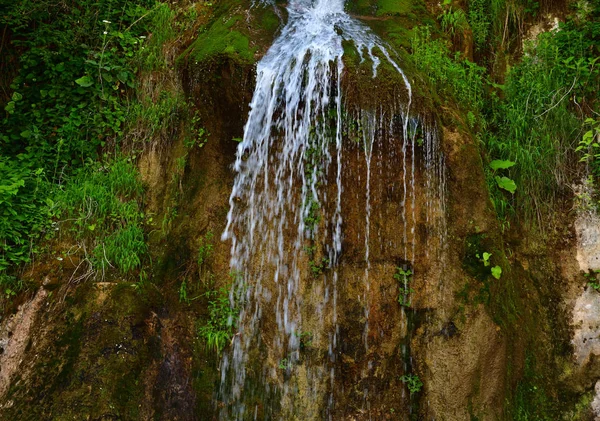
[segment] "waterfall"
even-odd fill
[[[279,36],[257,66],[256,87],[234,167],[236,173],[223,240],[231,241],[231,268],[234,279],[230,295],[231,304],[240,310],[237,331],[221,362],[220,415],[221,420],[272,419],[323,419],[322,406],[334,411],[335,369],[339,332],[337,323],[340,280],[338,265],[342,250],[344,156],[347,148],[343,143],[345,113],[342,92],[344,41],[353,43],[361,59],[372,61],[372,72],[375,79],[382,55],[401,76],[408,99],[402,106],[402,163],[404,170],[404,242],[406,248],[410,218],[414,218],[414,154],[410,163],[407,149],[411,144],[409,115],[412,98],[412,86],[383,43],[366,27],[345,13],[343,0],[290,0],[287,6],[289,17]],[[366,176],[365,293],[363,298],[365,311],[364,343],[368,351],[369,319],[369,253],[371,201],[371,162],[377,137],[392,116],[381,112],[363,115],[364,132],[362,141],[368,172]],[[301,364],[301,350],[310,342],[326,350],[326,358],[311,364]],[[309,332],[305,327],[307,311],[320,325]],[[305,309],[309,293],[318,296],[313,309]],[[412,209],[405,209],[411,193]],[[312,276],[310,291],[304,280]]]

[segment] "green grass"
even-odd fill
[[[536,42],[529,44],[522,61],[510,70],[504,88],[504,100],[498,103],[492,121],[497,130],[484,136],[488,153],[491,159],[504,159],[513,161],[517,164],[508,170],[508,175],[518,184],[514,200],[509,201],[519,215],[523,216],[525,221],[539,227],[544,225],[561,195],[562,188],[570,179],[569,172],[575,159],[574,152],[580,140],[583,126],[582,108],[595,94],[589,89],[600,83],[600,73],[586,50],[581,50],[581,32],[565,30],[555,33],[546,33],[539,36]],[[504,203],[498,210],[502,213],[505,207]]]
[[[232,330],[237,321],[238,310],[231,307],[228,295],[228,288],[222,288],[214,291],[209,291],[206,295],[208,299],[208,304],[209,316],[206,323],[198,328],[198,334],[200,338],[204,340],[207,349],[219,353],[225,348],[232,338]]]
[[[63,222],[59,225],[86,250],[91,250],[89,258],[91,265],[97,270],[105,271],[114,268],[123,274],[128,274],[141,267],[142,261],[148,250],[143,229],[145,216],[138,201],[143,192],[143,188],[137,168],[125,158],[120,158],[103,165],[92,163],[68,179],[64,187],[55,198]]]
[[[435,92],[443,95],[447,98],[453,98],[463,110],[479,115],[484,107],[485,99],[485,88],[488,82],[485,69],[463,58],[459,55],[451,53],[448,42],[442,38],[437,39],[433,38],[429,27],[420,27],[415,29],[411,44],[412,53],[411,59],[415,67],[424,74]]]

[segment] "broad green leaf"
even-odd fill
[[[88,87],[92,86],[94,82],[92,78],[91,77],[86,75],[74,81],[77,83],[77,84],[83,87]]]
[[[16,102],[21,100],[23,98],[22,94],[18,93],[19,92],[14,92],[12,96],[12,100]]]
[[[517,187],[514,181],[511,179],[507,177],[502,177],[496,176],[495,178],[497,183],[499,187],[513,194],[515,193]]]
[[[515,165],[515,162],[510,161],[506,160],[492,160],[494,161],[490,162],[489,166],[495,171],[499,169],[507,169]]]
[[[484,266],[488,267],[490,263],[489,260],[492,255],[491,253],[485,252],[483,254],[483,258]]]
[[[588,130],[583,136],[583,141],[590,141],[593,137],[593,132],[592,130]]]
[[[499,266],[495,266],[491,268],[491,273],[493,277],[499,280],[501,276],[502,272],[502,268]]]

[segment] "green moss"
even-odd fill
[[[266,9],[260,18],[260,22],[259,23],[262,29],[266,30],[268,32],[275,32],[279,28],[280,22],[279,18],[272,9]]]
[[[397,16],[403,14],[405,14],[411,11],[413,4],[412,0],[378,0],[377,3],[377,16],[389,15],[393,15]]]
[[[240,14],[226,19],[217,19],[208,30],[201,34],[192,45],[188,48],[184,54],[185,57],[189,57],[197,62],[201,62],[216,56],[222,55],[237,59],[249,63],[253,63],[255,50],[251,49],[248,37],[234,29],[235,24],[243,18]],[[268,18],[266,25],[272,25]]]

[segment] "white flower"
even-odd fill
[[[109,33],[106,31],[103,32],[105,36],[106,35]]]
[[[141,39],[146,39],[146,36],[140,36]]]
[[[111,22],[107,20],[103,20],[103,23],[108,24],[112,23]]]

